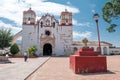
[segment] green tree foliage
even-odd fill
[[[114,23],[116,19],[117,20],[120,19],[120,0],[111,0],[111,1],[106,3],[103,8],[102,10],[103,14],[103,18],[106,22],[110,24],[111,25],[107,28],[108,32],[115,32],[116,30],[115,29],[117,25],[118,27],[118,24]],[[119,23],[120,23],[120,22],[119,21]]]
[[[0,48],[3,49],[6,47],[9,47],[11,44],[13,37],[12,33],[11,35],[11,30],[0,29]]]
[[[10,51],[13,56],[19,52],[20,50],[17,44],[16,43],[12,45],[10,49]]]
[[[32,54],[36,56],[37,47],[35,46],[31,46],[33,47],[30,47],[26,50],[30,53],[28,54]]]

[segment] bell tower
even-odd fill
[[[37,33],[36,20],[36,15],[34,11],[33,10],[32,11],[30,7],[29,9],[23,12],[23,16],[22,29],[22,53],[24,53],[27,49],[29,47],[34,45],[38,46],[37,43],[38,39],[37,41]]]
[[[72,24],[72,12],[68,12],[66,8],[64,12],[61,12],[60,21],[60,25],[63,26],[71,26]]]
[[[23,25],[28,24],[34,25],[35,24],[36,16],[35,12],[33,10],[32,11],[30,7],[29,10],[23,12]]]

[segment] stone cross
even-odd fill
[[[87,47],[88,40],[89,39],[85,38],[81,41],[84,43],[84,47],[87,48],[88,46]]]

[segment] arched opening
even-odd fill
[[[78,50],[78,48],[76,47],[74,47],[74,52]]]
[[[43,56],[51,56],[52,54],[52,45],[48,43],[46,43],[43,47]]]
[[[94,47],[90,47],[93,49],[94,51]]]
[[[46,30],[45,33],[45,35],[49,36],[51,34],[50,31]]]
[[[107,55],[107,47],[104,47],[103,50],[104,55]]]
[[[100,47],[97,47],[97,51],[100,55]]]

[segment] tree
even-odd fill
[[[13,56],[19,52],[20,50],[17,44],[16,43],[12,45],[10,49],[10,51]]]
[[[3,49],[6,47],[9,47],[11,44],[13,37],[12,33],[11,35],[11,30],[0,29],[0,48]]]
[[[106,22],[110,24],[110,25],[107,29],[108,32],[114,32],[117,30],[115,28],[120,25],[117,23],[116,24],[116,20],[120,19],[120,0],[111,0],[111,1],[106,3],[102,9],[103,14],[103,18]],[[120,22],[119,21],[119,23],[120,23]]]

